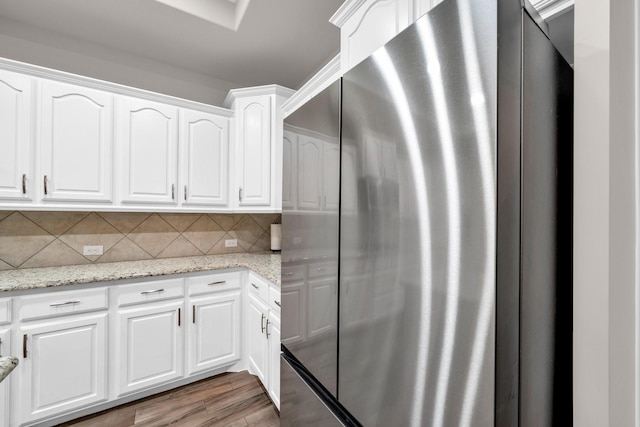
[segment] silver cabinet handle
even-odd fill
[[[292,272],[288,272],[286,273],[282,273],[283,276],[291,276],[295,274]]]
[[[195,324],[196,322],[196,307],[194,304],[192,307],[192,323]]]
[[[178,308],[178,327],[182,326],[181,325],[181,308]]]
[[[164,292],[164,289],[162,288],[154,290],[146,291],[141,292],[141,295],[146,295],[158,293]]]
[[[269,327],[269,323],[270,323],[268,319],[267,318],[266,327],[266,338],[268,339],[270,335],[268,327]]]
[[[252,287],[258,290],[259,288],[259,286],[258,286],[253,283],[251,283]]]
[[[187,189],[187,185],[185,185],[184,188],[184,200],[187,201],[187,193],[188,195]]]
[[[23,194],[27,194],[26,183],[26,174],[23,174],[22,177],[22,192]]]
[[[43,178],[44,186],[44,194],[47,195],[48,195],[47,180],[47,175],[44,175],[44,180]]]
[[[274,299],[274,303],[279,307],[281,307],[281,303],[279,301],[275,300]]]
[[[211,286],[222,285],[226,283],[226,281],[217,281],[215,282],[209,283],[208,286]]]
[[[263,333],[265,332],[265,328],[264,324],[265,316],[264,314],[261,314],[262,318],[261,316],[261,332]]]
[[[175,184],[172,184],[171,189],[171,194],[172,200],[175,200]]]
[[[23,337],[23,358],[26,359],[28,354],[27,349],[27,334],[24,334]]]
[[[68,302],[50,304],[50,307],[59,307],[69,305],[75,305],[80,303],[80,301],[78,300],[74,300],[72,301],[66,301]]]
[[[239,190],[239,201],[242,202],[242,187],[240,187]]]
[[[320,267],[322,268],[317,268],[317,271],[324,271],[328,269],[325,267]]]

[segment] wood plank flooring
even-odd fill
[[[197,427],[201,426],[222,427],[277,427],[281,424],[275,407],[256,378],[245,371],[236,373],[226,373],[185,386],[136,401],[66,423],[61,426],[88,427],[157,427],[162,426]]]

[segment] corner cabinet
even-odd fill
[[[275,85],[232,90],[225,101],[225,106],[229,107],[235,112],[235,146],[233,167],[235,171],[233,175],[235,182],[231,193],[236,211],[279,211],[282,207],[282,168],[283,146],[283,122],[282,103],[292,95],[294,91]]]
[[[8,299],[0,299],[0,356],[6,356],[13,355],[11,343],[11,305],[12,301],[9,297]],[[11,377],[7,377],[0,385],[0,427],[10,427],[10,407],[11,401],[10,397]]]

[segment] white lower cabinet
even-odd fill
[[[280,375],[281,331],[280,318],[275,311],[271,310],[267,319],[266,334],[268,344],[269,362],[269,376],[267,389],[275,405],[280,409]]]
[[[187,346],[188,374],[190,375],[237,361],[241,358],[240,331],[240,313],[241,291],[236,291],[190,299],[191,311],[191,320],[187,340]]]
[[[140,390],[148,388],[181,378],[183,374],[182,346],[183,336],[183,311],[184,301],[180,300],[154,302],[118,311],[116,332],[118,336],[116,343],[116,360],[114,366],[118,367],[117,395],[122,396]]]
[[[0,384],[0,427],[9,427],[10,425],[9,413],[10,403],[10,395],[9,390],[11,379],[12,378],[8,377]],[[10,329],[0,329],[0,356],[7,356],[11,355]]]
[[[248,337],[249,341],[248,358],[250,367],[263,384],[267,385],[268,353],[268,344],[265,335],[265,330],[268,312],[268,306],[250,293],[249,298]]]
[[[22,356],[18,368],[20,376],[18,383],[18,394],[15,404],[18,408],[18,415],[21,424],[61,414],[107,400],[107,312],[65,316],[59,318],[21,324],[17,335],[22,344]]]

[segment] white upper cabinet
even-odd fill
[[[238,160],[236,174],[238,182],[238,206],[267,206],[271,204],[271,152],[272,148],[271,129],[271,97],[266,96],[262,97],[251,97],[237,100],[237,114],[236,118],[238,125],[236,139],[236,153]]]
[[[0,70],[0,199],[29,201],[33,199],[32,174],[32,137],[31,133],[32,121],[32,91],[33,79],[29,77],[18,74]]]
[[[298,209],[320,210],[322,203],[322,158],[323,144],[320,140],[303,135],[299,135],[298,158]]]
[[[41,81],[41,119],[39,128],[41,141],[40,169],[42,184],[42,200],[97,202],[112,202],[113,103],[113,96],[109,93],[51,81]]]
[[[341,63],[343,73],[359,63],[389,41],[439,2],[438,0],[346,0],[329,21],[341,29]]]
[[[282,208],[292,210],[296,208],[297,193],[297,135],[289,131],[284,131],[283,144],[283,178],[282,201]]]
[[[177,205],[177,166],[178,142],[177,127],[178,109],[168,105],[127,97],[120,97],[117,104],[117,134],[120,153],[118,159],[121,169],[118,175],[121,180],[121,203],[168,205]]]
[[[189,110],[181,110],[181,118],[180,122],[181,130],[181,145],[182,205],[213,206],[224,207],[228,205],[229,187],[228,183],[229,167],[229,119],[211,114]]]

